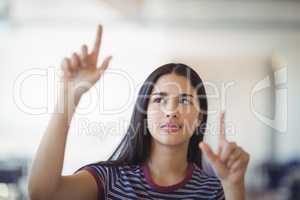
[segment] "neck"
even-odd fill
[[[187,158],[188,143],[176,146],[169,146],[157,143],[152,140],[150,155],[150,156],[147,162],[148,165],[151,173],[154,179],[158,180],[162,177],[171,177],[170,180],[179,180],[185,177],[186,175],[188,165]]]

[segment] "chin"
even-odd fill
[[[176,146],[184,144],[188,142],[190,138],[190,136],[186,135],[182,135],[182,133],[173,133],[159,132],[154,138],[157,142],[163,145],[172,146]]]

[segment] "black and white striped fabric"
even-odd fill
[[[111,166],[103,164],[94,164],[86,165],[78,170],[87,170],[93,175],[98,185],[99,195],[99,199],[109,199],[116,200],[123,199],[137,200],[135,199],[144,200],[156,199],[167,200],[171,199],[197,200],[225,200],[223,189],[220,181],[215,177],[207,174],[194,163],[190,163],[188,169],[185,179],[178,183],[170,186],[158,186],[152,179],[147,165],[121,166]]]

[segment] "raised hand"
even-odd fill
[[[225,113],[223,112],[220,117],[220,131],[218,147],[218,152],[214,153],[210,146],[203,142],[199,143],[199,146],[202,151],[207,157],[209,161],[213,167],[218,177],[220,178],[221,182],[227,185],[233,185],[231,186],[242,184],[244,183],[244,178],[248,163],[249,163],[249,154],[246,152],[234,142],[230,142],[226,139],[225,132],[225,124],[224,119]]]
[[[61,66],[63,73],[64,90],[76,94],[77,97],[79,97],[94,85],[101,76],[108,66],[111,59],[111,56],[105,58],[101,65],[97,67],[99,53],[101,44],[102,32],[102,27],[100,24],[97,29],[96,39],[92,50],[89,52],[87,45],[82,45],[80,52],[74,52],[70,58],[64,58],[63,62],[62,62]]]

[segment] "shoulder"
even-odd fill
[[[94,175],[97,176],[103,181],[108,178],[108,176],[116,176],[124,174],[134,174],[138,173],[140,169],[138,165],[129,165],[123,164],[125,165],[119,165],[113,164],[106,162],[100,162],[96,163],[88,164],[78,169],[76,172],[83,170],[86,170],[90,172]]]
[[[105,162],[100,162],[89,164],[86,165],[78,169],[77,171],[88,168],[92,168],[98,170],[109,170],[126,171],[135,171],[139,169],[139,166],[137,165],[118,164],[113,164],[103,161]]]
[[[84,173],[87,174],[87,171],[94,179],[98,187],[98,194],[103,196],[102,197],[101,199],[105,199],[104,196],[106,196],[109,189],[108,185],[109,185],[113,182],[115,182],[121,178],[119,177],[127,177],[124,179],[128,180],[133,174],[136,174],[137,169],[138,171],[138,166],[120,165],[114,165],[104,161],[105,162],[101,162],[89,164],[83,166],[76,170],[75,173],[80,174]]]

